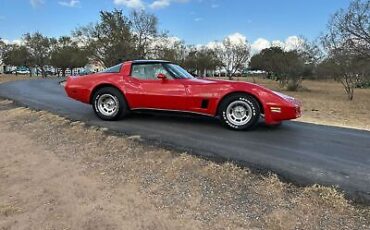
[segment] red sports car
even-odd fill
[[[136,60],[123,63],[109,68],[102,72],[83,76],[72,76],[68,77],[65,87],[66,92],[68,96],[81,102],[91,104],[97,116],[104,120],[117,120],[127,115],[130,111],[141,110],[155,110],[176,111],[199,114],[219,118],[224,125],[232,129],[241,130],[252,128],[262,116],[267,124],[277,124],[284,120],[295,119],[301,115],[299,102],[293,98],[252,83],[221,80],[195,78],[180,66],[167,61],[153,60]]]

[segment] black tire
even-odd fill
[[[118,89],[111,87],[106,87],[99,89],[94,93],[93,98],[92,104],[94,111],[98,117],[102,119],[103,120],[111,121],[120,119],[127,115],[129,113],[129,109],[126,101],[123,95]],[[106,112],[109,110],[105,110],[102,106],[98,106],[102,104],[103,103],[98,101],[101,99],[104,100],[105,96],[108,100],[110,100],[114,102],[114,106],[118,105],[114,111],[110,113]]]
[[[261,114],[259,104],[254,97],[247,94],[233,94],[223,99],[220,104],[218,114],[223,125],[230,129],[237,130],[245,130],[253,128],[258,122]],[[233,108],[238,107],[239,110],[233,110]],[[234,114],[237,113],[238,117]],[[230,112],[232,111],[236,111],[238,112]]]

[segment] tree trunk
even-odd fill
[[[42,68],[41,66],[42,78],[46,78],[47,77],[46,72],[43,66]]]
[[[29,70],[30,71],[29,76],[31,79],[32,75],[32,69],[31,68],[26,66]]]
[[[350,86],[347,86],[345,90],[346,90],[348,100],[353,100],[354,94],[354,88]]]
[[[252,82],[255,83],[256,83],[255,77],[252,73],[251,78],[252,76]]]
[[[227,71],[227,75],[229,80],[233,80],[233,78],[232,74]]]
[[[340,81],[344,87],[345,89],[345,91],[347,95],[348,100],[353,100],[354,94],[354,84],[353,86],[351,76],[350,74],[346,74],[343,76],[345,77],[340,80]]]

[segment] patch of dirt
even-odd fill
[[[87,126],[80,122],[72,122],[63,118],[43,111],[37,112],[28,109],[16,107],[9,101],[0,101],[0,229],[370,229],[370,207],[355,206],[345,199],[342,194],[332,188],[317,186],[301,188],[280,181],[275,175],[263,176],[251,173],[248,169],[242,169],[230,163],[218,164],[182,153],[166,150],[148,145],[136,138],[110,135],[103,129]]]

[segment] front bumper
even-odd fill
[[[296,99],[279,93],[278,96],[282,98],[281,103],[268,103],[266,104],[264,109],[265,115],[265,122],[268,124],[277,124],[281,122],[281,121],[295,119],[301,117],[302,113],[301,112],[301,102]]]

